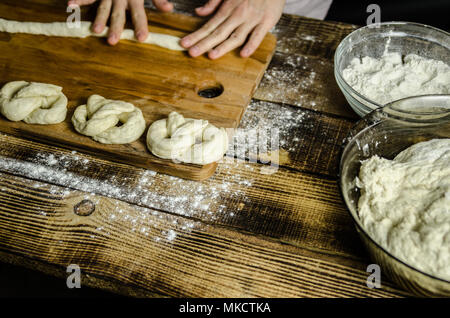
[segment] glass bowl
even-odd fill
[[[356,226],[357,231],[374,262],[380,266],[383,275],[387,275],[400,286],[419,296],[450,296],[450,282],[425,273],[402,261],[378,244],[366,231],[359,218],[357,206],[360,194],[359,190],[356,186],[355,179],[359,173],[362,161],[376,155],[392,160],[397,154],[416,143],[437,138],[450,138],[450,95],[429,95],[425,96],[408,98],[394,102],[372,112],[357,123],[350,133],[343,146],[339,175],[340,179],[339,183],[342,196],[345,203]]]
[[[334,72],[337,83],[348,102],[355,112],[362,117],[367,114],[376,109],[383,106],[363,96],[352,88],[343,78],[342,73],[354,58],[361,58],[365,56],[369,56],[375,58],[379,58],[386,52],[390,53],[395,52],[405,55],[413,53],[423,57],[442,61],[450,65],[450,34],[442,30],[422,24],[406,22],[387,22],[385,23],[380,23],[379,27],[368,26],[357,29],[346,37],[339,45],[335,53],[334,64]]]

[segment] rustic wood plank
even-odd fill
[[[283,15],[279,22],[271,32],[277,36],[277,44],[276,53],[254,97],[258,99],[289,104],[351,119],[357,119],[358,117],[349,106],[334,80],[334,53],[342,39],[357,28],[357,26],[336,22],[324,21],[291,15]]]
[[[211,179],[203,182],[196,182],[178,179],[136,168],[111,162],[61,149],[0,134],[0,141],[4,146],[0,151],[0,155],[5,156],[0,161],[0,170],[27,178],[44,181],[57,185],[110,197],[141,206],[184,216],[210,224],[226,226],[241,231],[262,235],[291,244],[313,249],[318,249],[359,259],[363,249],[354,229],[352,221],[341,200],[337,185],[336,178],[301,172],[280,166],[274,174],[267,174],[267,166],[238,159],[227,158],[219,166],[217,172]]]
[[[347,102],[336,83],[334,76],[334,66],[333,61],[319,57],[289,53],[277,52],[267,70],[254,96],[255,99],[287,104],[309,109],[322,113],[353,120],[358,118]]]
[[[234,139],[234,143],[239,143],[243,140],[247,140],[248,147],[250,151],[244,152],[245,148],[235,152],[236,157],[247,160],[257,158],[270,159],[272,154],[266,153],[264,147],[260,148],[258,156],[252,152],[252,147],[263,138],[260,135],[256,141],[252,140],[252,133],[268,131],[267,138],[278,135],[278,143],[267,148],[267,150],[275,150],[272,160],[278,160],[279,165],[307,173],[325,175],[331,177],[337,177],[342,142],[347,136],[350,129],[354,125],[354,121],[339,117],[329,115],[303,108],[296,107],[285,104],[281,105],[274,103],[254,100],[248,108],[245,114]]]
[[[300,16],[284,14],[272,32],[273,34],[277,35],[277,52],[283,53],[312,56],[324,58],[327,60],[332,60],[336,49],[340,42],[350,33],[358,28],[358,26],[339,22],[324,21]]]
[[[70,263],[79,265],[83,274],[105,280],[114,279],[120,285],[134,286],[152,292],[178,297],[366,297],[386,297],[407,296],[386,281],[381,289],[369,289],[366,285],[367,275],[364,264],[345,259],[342,265],[335,261],[338,257],[268,241],[264,238],[237,233],[223,228],[210,226],[181,217],[168,215],[155,210],[139,208],[120,201],[77,191],[68,194],[64,188],[44,184],[0,173],[0,230],[3,252],[14,253],[40,262],[57,265],[62,272]],[[95,210],[90,216],[80,216],[74,213],[74,205],[87,198],[95,204]]]
[[[120,283],[111,277],[107,278],[90,275],[81,274],[83,286],[100,289],[120,295],[131,297],[137,297],[142,298],[146,297],[151,298],[166,298],[168,296],[146,290],[140,287],[127,284],[127,285]],[[61,279],[61,284],[64,286],[67,275],[66,269],[61,266],[35,259],[15,253],[0,251],[0,261],[3,263],[26,268],[30,270],[39,272],[43,274]],[[7,268],[0,263],[0,269],[4,272],[0,275],[7,275]],[[19,288],[14,292],[19,296],[24,295]],[[28,295],[32,297],[36,295],[28,290],[27,296]],[[84,298],[84,289],[80,293]],[[46,297],[45,293],[38,296]],[[25,287],[29,281],[25,281]],[[47,290],[50,286],[46,286]]]

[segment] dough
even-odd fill
[[[228,148],[228,136],[224,128],[218,128],[204,120],[185,118],[176,112],[172,112],[167,119],[158,120],[151,125],[148,131],[147,138],[147,145],[150,151],[156,156],[165,159],[170,159],[188,163],[204,165],[220,160],[226,152]]]
[[[77,27],[70,28],[68,22],[39,23],[37,22],[23,22],[8,20],[0,18],[0,32],[17,33],[23,33],[41,35],[63,37],[74,37],[83,38],[91,36],[98,37],[106,37],[108,33],[108,29],[107,26],[102,33],[98,34],[91,31],[91,22],[83,21],[80,22],[80,27],[76,28]],[[179,45],[180,38],[175,36],[156,33],[149,33],[149,35],[143,43],[157,45],[172,50],[184,51],[185,49]],[[130,29],[125,29],[121,35],[121,39],[126,40],[137,41],[134,35],[134,31]]]
[[[363,225],[373,239],[395,256],[412,266],[427,273],[450,281],[450,139],[436,139],[425,142],[418,143],[400,153],[393,160],[389,160],[375,156],[363,162],[356,185],[361,189],[361,196],[358,203],[358,212]]]
[[[67,98],[62,92],[62,87],[50,84],[21,81],[13,81],[4,85],[0,91],[0,112],[8,119],[12,121],[24,121],[29,124],[54,124],[59,123],[65,120],[67,111]]]
[[[100,143],[109,144],[124,144],[136,141],[144,132],[146,124],[143,116],[141,110],[130,103],[119,101],[106,99],[98,95],[93,95],[88,98],[87,105],[78,106],[75,111],[72,118],[72,122],[76,131],[84,135],[89,136]],[[124,125],[116,126],[119,122]]]

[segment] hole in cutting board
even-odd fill
[[[220,83],[217,83],[213,85],[209,85],[203,88],[200,88],[197,93],[200,97],[206,98],[210,99],[215,98],[223,94],[224,88]]]

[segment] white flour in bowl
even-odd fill
[[[361,196],[358,203],[358,211],[362,224],[372,238],[393,255],[408,264],[422,271],[437,277],[450,281],[450,139],[435,139],[430,141],[418,143],[400,153],[393,161],[375,156],[363,162],[356,183],[361,190]]]
[[[343,70],[343,78],[352,88],[362,95],[374,102],[383,105],[407,97],[430,94],[450,94],[450,66],[441,61],[425,58],[414,54],[410,54],[403,58],[399,53],[386,53],[379,59],[366,56],[361,59],[354,58],[346,69]]]

